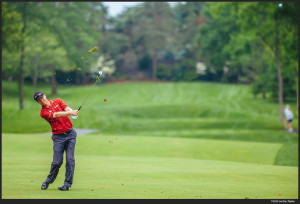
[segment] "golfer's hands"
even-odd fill
[[[73,115],[77,116],[79,112],[78,110],[72,110],[68,112],[71,114],[69,115]]]
[[[77,116],[79,112],[78,110],[70,110],[66,111],[56,112],[53,114],[53,118],[58,118],[65,117],[71,115],[71,116],[73,115]]]

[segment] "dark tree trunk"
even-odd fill
[[[37,85],[38,75],[38,71],[37,69],[35,73],[34,73],[32,78],[33,82],[33,88],[36,93],[37,89]]]
[[[24,95],[23,86],[24,88],[24,68],[25,48],[25,43],[23,40],[21,47],[21,55],[20,59],[19,74],[19,107],[21,111],[24,107],[23,101]],[[26,23],[27,7],[27,3],[28,5],[27,1],[24,6],[24,9],[22,14],[23,20],[23,25],[24,23],[22,30],[22,35],[25,35],[26,27]]]
[[[52,95],[56,95],[57,93],[57,87],[56,86],[57,82],[56,81],[56,76],[54,72],[51,78],[52,78]]]
[[[297,77],[297,81],[296,79],[297,84],[296,88],[297,87],[296,89],[297,101],[297,109],[299,105],[299,90],[298,85],[299,81],[298,76],[298,71],[297,71],[296,75]]]
[[[23,72],[24,68],[24,56],[25,58],[24,49],[24,45],[22,45],[21,50],[21,55],[19,71],[19,107],[21,111],[24,107],[23,102],[24,95],[23,91],[24,81],[24,76]]]
[[[157,69],[157,58],[156,53],[154,53],[152,59],[152,63],[153,75],[153,79],[156,79]]]
[[[276,64],[278,79],[278,98],[280,110],[280,122],[282,123],[284,122],[283,113],[283,87],[281,71],[280,67],[279,52],[279,29],[277,21],[276,22],[276,31],[275,36],[276,34],[275,41],[275,52]]]

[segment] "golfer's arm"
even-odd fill
[[[71,115],[72,111],[62,111],[60,112],[56,112],[53,114],[53,118],[59,118],[64,117],[70,115]]]
[[[67,107],[66,106],[65,111],[71,111],[73,110],[69,107]]]

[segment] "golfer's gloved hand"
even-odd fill
[[[70,110],[70,115],[74,115],[77,116],[79,112],[78,110],[72,110],[71,112]]]

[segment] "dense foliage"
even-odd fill
[[[23,82],[20,78],[24,77],[25,81],[32,82],[35,90],[38,82],[45,82],[51,84],[53,88],[53,93],[56,93],[56,83],[66,83],[65,76],[75,76],[70,83],[77,84],[88,83],[91,77],[99,67],[99,59],[102,64],[111,67],[111,79],[156,79],[174,81],[195,81],[199,80],[229,83],[244,83],[251,84],[254,95],[260,94],[264,97],[270,96],[275,99],[281,97],[285,101],[298,95],[298,2],[285,2],[280,8],[276,2],[196,2],[176,3],[171,5],[167,2],[145,2],[127,9],[115,17],[110,17],[107,8],[100,2],[2,2],[2,80],[18,80],[21,86]],[[87,57],[87,51],[95,46],[99,46],[98,53],[89,59],[90,63],[83,63],[82,57]]]

